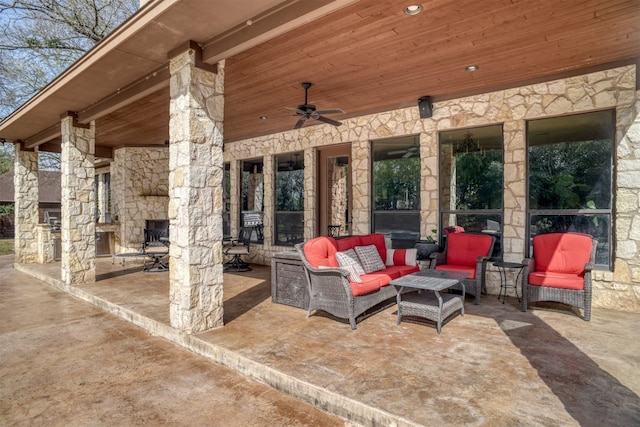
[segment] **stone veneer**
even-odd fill
[[[95,196],[94,185],[95,175],[94,171],[95,151],[95,123],[91,122],[89,126],[76,126],[74,117],[68,116],[61,120],[62,147],[61,162],[61,201],[62,207],[61,230],[62,247],[61,262],[61,278],[63,283],[68,285],[91,282],[95,282]]]
[[[169,147],[124,147],[114,150],[114,159],[111,165],[112,210],[112,221],[117,216],[120,229],[115,234],[115,253],[130,252],[139,252],[144,239],[145,219],[168,219],[169,185]]]
[[[432,118],[421,120],[417,107],[402,109],[344,120],[342,126],[319,125],[257,138],[225,144],[225,160],[231,163],[231,170],[242,159],[261,157],[269,158],[278,153],[305,150],[305,239],[313,236],[315,229],[315,148],[349,142],[352,148],[353,235],[370,232],[371,205],[370,156],[371,140],[410,135],[420,135],[421,170],[421,236],[429,236],[429,230],[438,226],[438,132],[447,130],[503,123],[504,145],[504,216],[503,247],[505,261],[521,261],[525,254],[526,202],[526,120],[612,108],[616,110],[616,161],[615,258],[614,271],[595,271],[593,306],[640,312],[640,116],[640,92],[636,91],[636,66],[627,66],[609,70],[474,96],[434,103]],[[251,246],[255,253],[253,262],[267,263],[271,253],[286,248],[273,246],[265,234],[265,244]],[[489,292],[497,295],[499,286],[498,272],[490,265],[487,279]],[[233,192],[231,219],[239,218],[237,201],[239,194]],[[273,191],[265,191],[265,206],[273,206]],[[274,214],[265,208],[265,224]]]
[[[39,220],[38,155],[37,151],[24,151],[20,149],[20,144],[15,144],[14,180],[15,208],[15,262],[20,263],[35,263],[38,258],[38,244],[37,227]]]
[[[172,326],[186,333],[194,333],[223,325],[223,262],[222,249],[223,227],[222,223],[224,166],[223,159],[223,99],[224,64],[220,62],[216,73],[198,67],[198,48],[192,48],[170,60],[170,120],[169,127],[170,139],[169,210],[171,244],[170,249],[170,321]]]

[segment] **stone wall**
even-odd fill
[[[419,134],[422,171],[421,188],[421,236],[428,236],[430,229],[438,227],[438,132],[448,130],[502,123],[504,135],[504,231],[503,238],[504,258],[508,261],[521,261],[525,254],[526,206],[526,120],[612,108],[616,109],[617,185],[616,194],[615,267],[613,272],[596,272],[593,306],[640,312],[640,202],[640,96],[636,90],[636,71],[633,65],[600,72],[474,96],[434,103],[432,118],[421,120],[417,107],[402,109],[344,120],[342,126],[319,125],[253,139],[225,144],[225,160],[233,163],[246,159],[286,152],[305,150],[305,196],[315,192],[315,180],[307,180],[307,169],[315,166],[315,148],[340,143],[352,143],[353,235],[370,232],[371,203],[370,188],[370,145],[372,140]],[[264,245],[256,245],[254,262],[267,261],[272,252],[285,249],[273,246],[266,238]],[[315,204],[305,204],[305,238],[315,233]],[[490,266],[487,278],[489,293],[498,294],[499,280],[497,272]],[[274,214],[269,211],[265,211],[265,218]],[[271,200],[264,205],[273,205]]]
[[[168,219],[169,183],[169,147],[124,147],[114,150],[114,160],[111,167],[112,209],[112,218],[117,216],[120,224],[119,230],[115,236],[115,253],[130,252],[138,252],[144,239],[145,219]]]

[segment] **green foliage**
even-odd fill
[[[13,254],[14,252],[14,239],[0,239],[0,255],[6,255]]]
[[[499,150],[494,151],[461,153],[456,156],[456,208],[460,210],[487,209],[498,209],[502,207],[503,193],[503,173],[502,154]]]
[[[0,205],[0,217],[6,216],[10,216],[14,214],[15,206],[13,203],[12,204]]]
[[[373,166],[373,185],[375,210],[420,210],[420,157],[412,157],[410,158],[405,158],[376,161]]]
[[[278,171],[276,175],[276,211],[304,211],[304,169],[299,170],[285,171]]]
[[[14,161],[14,157],[9,147],[13,148],[11,144],[0,146],[0,176],[8,172],[13,169]]]
[[[559,209],[610,208],[611,170],[611,141],[584,141],[532,146],[529,150],[530,207],[534,209]]]

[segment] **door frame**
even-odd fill
[[[315,231],[315,236],[326,236],[328,233],[328,206],[329,202],[328,191],[328,179],[327,160],[331,158],[340,157],[348,157],[348,177],[347,194],[348,202],[347,206],[348,214],[347,223],[349,226],[349,233],[351,232],[352,218],[352,168],[351,143],[345,143],[343,144],[338,144],[327,147],[319,147],[317,150],[317,173],[318,179],[316,184],[317,198],[317,228]]]

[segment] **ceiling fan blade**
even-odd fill
[[[336,126],[340,126],[342,123],[338,121],[319,115],[316,117],[314,117],[316,120],[329,124]]]
[[[330,114],[344,114],[344,111],[340,109],[330,109],[328,110],[320,110],[316,111],[316,113],[321,115]]]
[[[394,155],[401,154],[409,152],[409,150],[399,150],[395,151],[391,151],[386,154],[390,155]]]
[[[287,109],[294,111],[299,115],[303,115],[307,112],[298,108],[288,107],[284,107]]]
[[[401,157],[404,158],[408,158],[412,157],[415,152],[416,151],[409,150]]]
[[[306,119],[305,117],[301,117],[296,123],[294,127],[294,129],[298,129],[302,127],[303,126]]]

